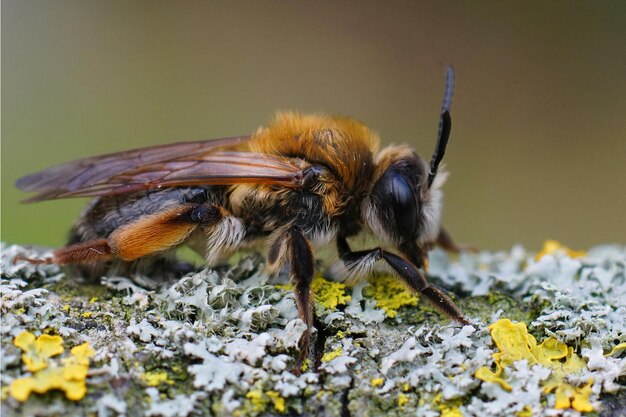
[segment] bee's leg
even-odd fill
[[[418,268],[422,268],[426,271],[428,271],[428,252],[431,248],[431,245],[427,245],[424,247],[419,247],[415,241],[409,241],[402,244],[400,244],[398,248],[402,255],[406,257],[410,262]]]
[[[295,298],[299,316],[305,323],[307,327],[300,340],[300,354],[295,371],[299,373],[308,354],[311,333],[313,326],[313,307],[310,290],[315,268],[313,252],[310,243],[298,227],[288,227],[278,232],[275,237],[268,253],[268,261],[270,265],[280,265],[288,261],[291,268],[291,279],[294,285]]]
[[[355,252],[351,251],[348,243],[345,237],[337,237],[337,246],[339,254],[346,265],[352,265],[357,269],[360,262],[365,262],[373,266],[374,262],[382,259],[408,284],[411,289],[417,291],[427,299],[437,308],[452,319],[462,324],[469,324],[459,307],[441,290],[436,287],[429,284],[424,275],[415,265],[399,256],[385,250],[381,248],[377,248]]]
[[[106,261],[112,259],[111,249],[106,239],[99,239],[68,246],[55,250],[52,257],[43,258],[39,259],[20,256],[15,257],[14,262],[22,260],[34,264],[53,264],[64,265],[93,262]]]
[[[108,239],[99,239],[72,245],[56,250],[51,258],[37,260],[25,259],[33,263],[59,264],[60,265],[94,263],[118,258],[124,261],[132,261],[142,257],[169,249],[181,243],[200,225],[206,226],[217,223],[224,215],[225,209],[220,207],[194,204],[185,204],[146,216],[141,217],[137,220],[122,226],[112,232]]]
[[[448,231],[442,226],[440,230],[436,240],[436,244],[445,250],[449,252],[458,253],[462,251],[477,252],[479,251],[476,247],[464,245],[460,245],[456,243]]]
[[[465,325],[469,323],[457,305],[453,302],[451,298],[438,288],[429,284],[422,272],[411,263],[400,257],[387,251],[381,250],[383,258],[410,287],[423,295],[437,308],[452,319],[460,323]]]

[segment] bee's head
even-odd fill
[[[425,243],[434,241],[439,230],[442,210],[442,196],[441,187],[447,176],[446,172],[441,172],[432,176],[432,181],[429,175],[429,165],[406,146],[393,146],[385,149],[378,155],[376,178],[369,194],[364,203],[364,221],[376,235],[384,241],[400,246],[413,242],[421,246]]]

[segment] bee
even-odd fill
[[[82,159],[60,165],[20,178],[15,184],[20,190],[38,193],[25,201],[29,202],[72,197],[95,197],[82,214],[71,232],[68,244],[45,259],[26,259],[31,262],[81,266],[83,274],[100,276],[107,270],[137,271],[158,270],[166,267],[175,248],[185,244],[204,256],[210,265],[220,261],[239,248],[266,243],[268,268],[273,272],[288,264],[299,316],[308,326],[300,341],[300,365],[307,355],[313,324],[311,285],[315,269],[314,248],[334,241],[344,270],[348,277],[367,275],[378,261],[385,262],[410,289],[420,294],[453,320],[466,325],[467,320],[449,296],[428,282],[423,271],[428,250],[436,243],[448,250],[459,250],[441,224],[442,187],[447,175],[438,171],[451,131],[450,110],[454,84],[454,70],[449,66],[446,75],[446,84],[435,150],[429,163],[405,145],[392,145],[378,151],[379,135],[353,118],[288,112],[278,113],[270,124],[247,136],[156,146]],[[383,245],[372,249],[353,251],[348,240],[363,231],[373,233]]]

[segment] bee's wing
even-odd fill
[[[119,194],[155,188],[196,185],[223,185],[241,183],[257,183],[272,184],[295,187],[300,183],[302,176],[301,168],[279,158],[261,153],[230,151],[221,151],[222,148],[240,143],[248,139],[243,137],[209,141],[189,142],[158,146],[79,160],[54,167],[20,178],[15,184],[20,190],[39,192],[25,202],[32,202],[58,198],[96,196]]]

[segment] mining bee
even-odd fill
[[[428,249],[436,243],[448,250],[458,249],[440,223],[442,208],[442,186],[447,175],[437,172],[451,132],[450,108],[454,84],[454,70],[449,66],[435,150],[429,164],[406,145],[392,145],[378,151],[379,138],[375,132],[353,118],[289,112],[278,113],[271,123],[248,136],[156,146],[82,159],[57,166],[20,178],[16,184],[19,189],[37,194],[25,201],[31,202],[70,197],[95,197],[82,214],[71,232],[68,244],[45,259],[27,259],[31,262],[79,266],[84,275],[99,276],[114,269],[116,273],[155,272],[171,267],[173,249],[186,244],[205,257],[209,265],[221,261],[236,249],[266,242],[268,269],[276,272],[284,265],[289,265],[299,316],[308,327],[301,340],[300,365],[306,356],[314,320],[310,289],[315,267],[313,248],[334,241],[345,273],[350,277],[367,275],[378,261],[386,262],[399,278],[455,321],[466,324],[463,313],[444,292],[428,283],[423,270]],[[354,252],[347,241],[362,231],[373,233],[384,246]],[[384,248],[390,246],[397,250],[397,255]]]

